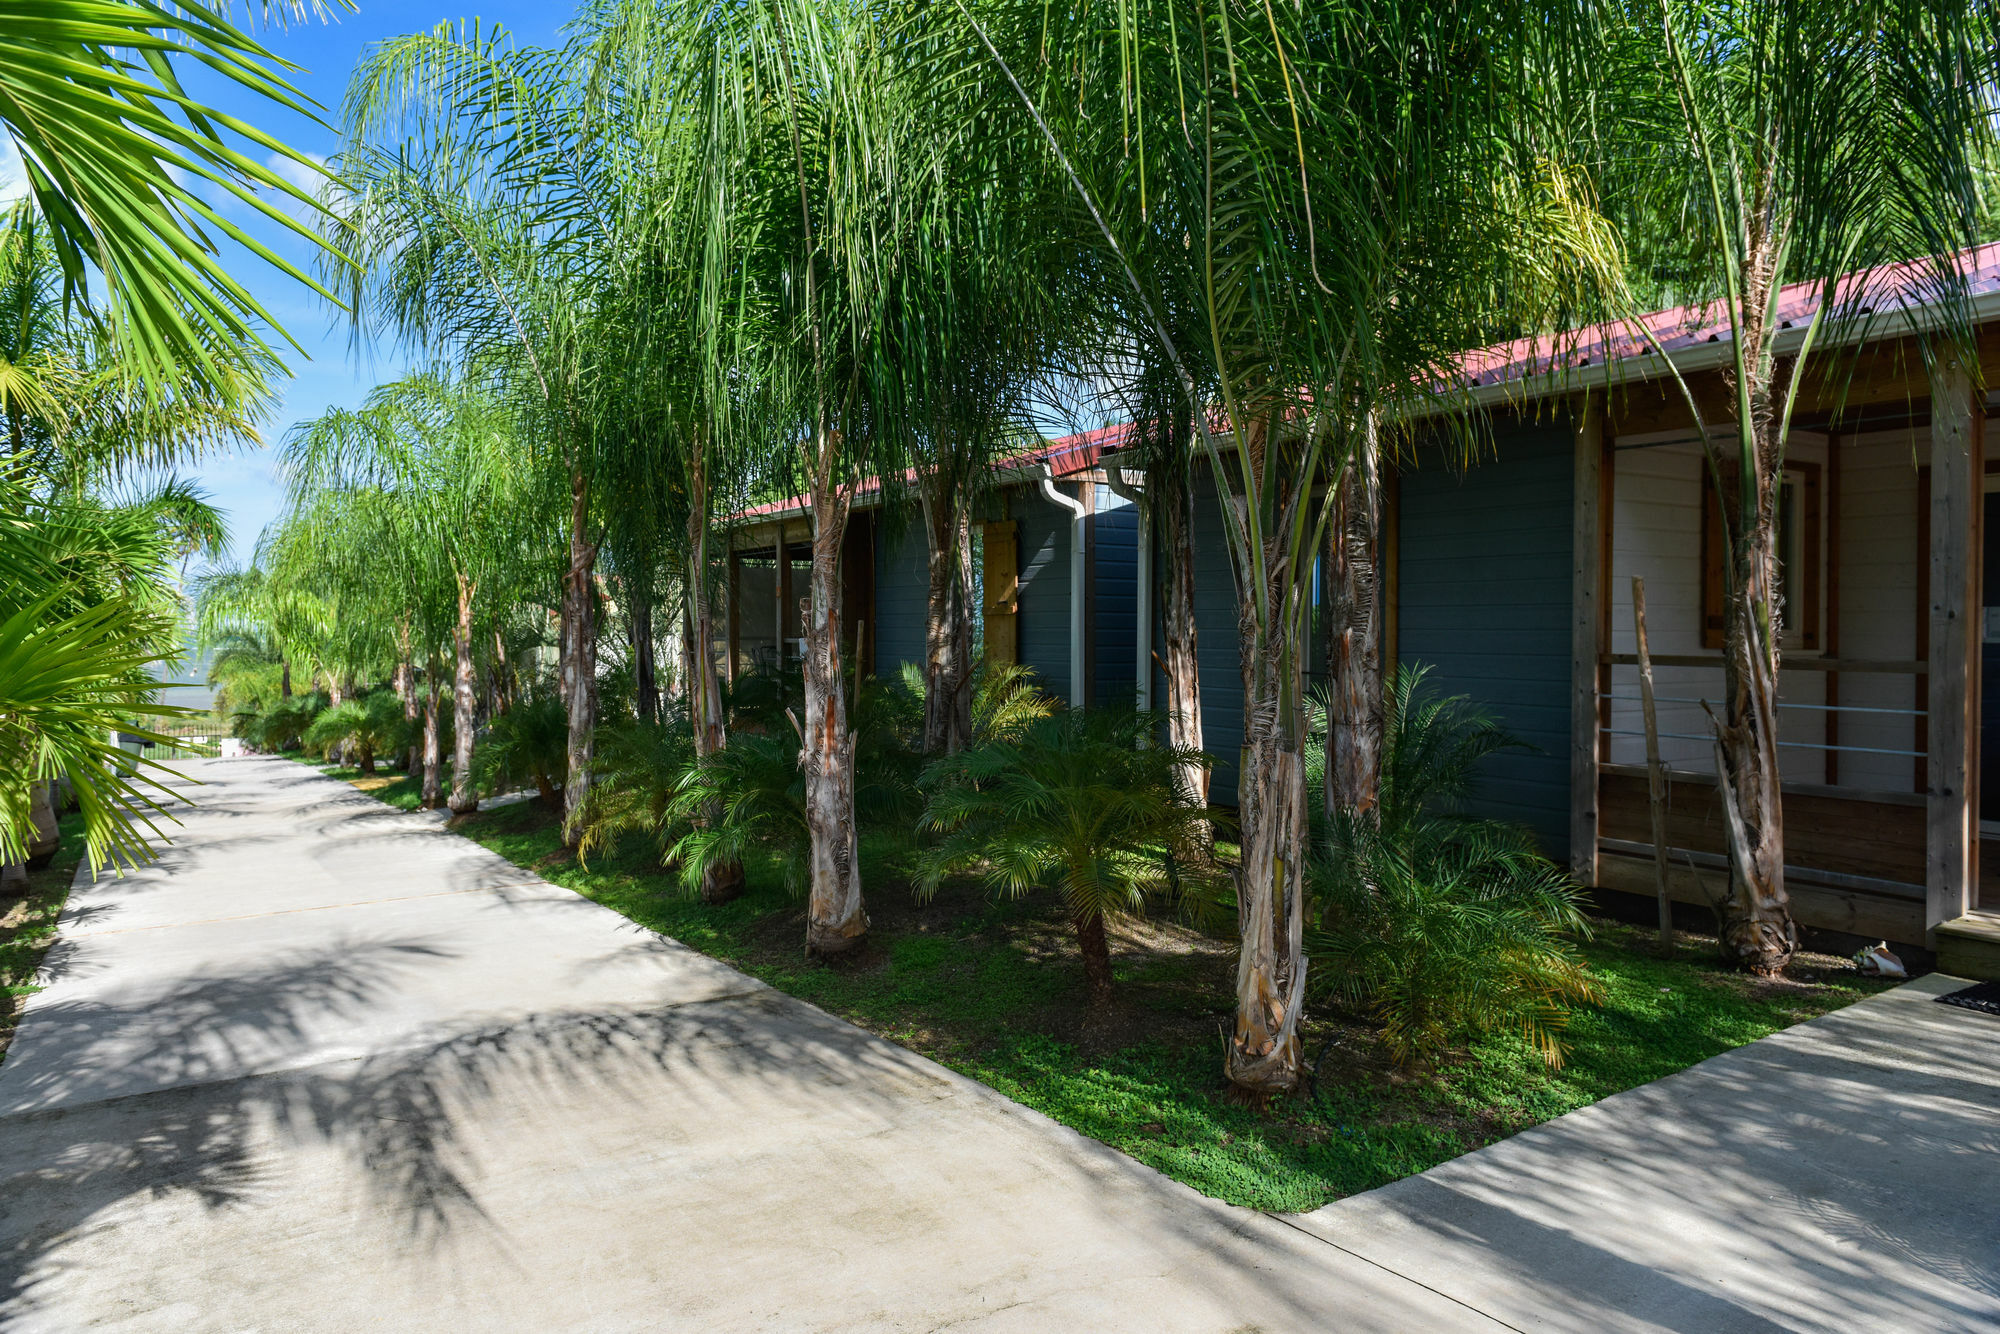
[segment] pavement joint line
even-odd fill
[[[1529,1334],[1524,1329],[1509,1323],[1473,1304],[1358,1252],[1352,1250],[1301,1225],[1293,1216],[1272,1212],[1264,1212],[1266,1216],[1330,1248],[1353,1258],[1397,1279],[1411,1284],[1516,1334]]]
[[[64,933],[71,937],[92,937],[131,934],[307,913],[458,896],[519,888],[562,888],[543,881],[522,881],[426,894],[407,895],[233,915],[222,917],[121,928],[112,927],[93,929],[87,927]]]

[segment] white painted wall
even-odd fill
[[[1840,655],[1845,658],[1904,660],[1916,657],[1918,566],[1918,463],[1928,450],[1928,431],[1908,428],[1840,438]],[[1844,751],[1839,756],[1839,787],[1909,793],[1915,786],[1915,758],[1904,755],[1883,755]],[[1841,745],[1894,750],[1915,749],[1916,719],[1910,714],[1868,714],[1847,712],[1840,716]],[[1917,708],[1913,676],[1841,674],[1841,704],[1903,710]]]
[[[1614,464],[1611,652],[1624,655],[1637,651],[1631,580],[1636,574],[1645,580],[1649,647],[1655,656],[1709,653],[1701,645],[1701,451],[1693,437],[1621,437]],[[1714,768],[1709,721],[1699,701],[1707,700],[1720,709],[1720,668],[1659,666],[1654,669],[1662,758],[1672,768],[1709,774]],[[1824,753],[1815,747],[1824,740],[1824,712],[1807,706],[1825,704],[1824,677],[1815,671],[1791,671],[1780,674],[1780,741],[1798,743],[1781,749],[1781,768],[1786,781],[1820,783],[1826,780]],[[1613,763],[1644,764],[1643,717],[1636,666],[1613,667],[1610,756]],[[1791,460],[1825,464],[1828,443],[1821,437],[1799,432],[1787,451]],[[1820,656],[1795,649],[1788,658]]]

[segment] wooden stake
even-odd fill
[[[1659,948],[1664,955],[1673,952],[1674,938],[1671,918],[1670,873],[1666,812],[1667,784],[1660,753],[1653,680],[1646,628],[1643,578],[1635,575],[1632,580],[1637,652],[1644,723],[1650,808],[1659,911]]]

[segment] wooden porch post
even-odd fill
[[[781,670],[785,662],[785,645],[789,628],[802,628],[802,623],[792,621],[791,617],[799,615],[798,608],[793,605],[794,598],[787,537],[787,525],[780,520],[774,545],[775,559],[774,571],[776,596],[775,619],[776,650],[775,662]]]
[[[1572,576],[1572,657],[1569,869],[1587,886],[1597,884],[1598,866],[1599,709],[1600,601],[1609,594],[1603,585],[1602,539],[1606,517],[1602,512],[1602,420],[1599,396],[1584,395],[1574,425]]]
[[[1971,377],[1956,348],[1941,348],[1933,372],[1929,512],[1929,587],[1926,869],[1926,943],[1935,947],[1935,927],[1967,914],[1978,879],[1977,811],[1981,557],[1978,529],[1983,506],[1983,412],[1974,395]]]
[[[727,559],[726,622],[726,648],[723,679],[731,685],[735,682],[737,662],[740,646],[741,556],[732,546]],[[704,646],[705,651],[713,651],[711,646]]]

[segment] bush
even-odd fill
[[[541,802],[550,809],[559,809],[568,766],[568,716],[560,697],[544,690],[533,694],[493,718],[475,754],[475,768],[478,787],[492,796],[531,782]]]
[[[1179,858],[1192,848],[1202,813],[1178,787],[1179,766],[1208,759],[1152,744],[1161,724],[1156,714],[1104,709],[1062,711],[1010,723],[1010,732],[933,763],[920,781],[930,795],[923,826],[944,836],[939,844],[920,855],[918,891],[927,898],[952,871],[975,870],[992,890],[1016,897],[1046,886],[1061,894],[1075,927],[1092,1005],[1105,1005],[1111,998],[1111,972],[1104,918],[1143,910],[1148,899],[1177,891]]]
[[[373,774],[377,757],[406,749],[410,745],[412,728],[403,716],[402,703],[392,691],[378,690],[363,697],[344,701],[319,713],[301,735],[301,744],[307,749],[329,757],[337,747],[351,747],[355,766],[363,774]]]
[[[759,847],[777,856],[789,891],[803,890],[809,859],[803,776],[798,767],[799,740],[793,719],[802,715],[804,689],[798,668],[747,672],[725,693],[729,719],[727,746],[705,760],[696,759],[685,717],[659,724],[637,723],[606,729],[597,785],[582,824],[587,847],[596,850],[623,832],[648,831],[661,843],[663,863],[676,867],[687,890],[697,893],[710,867],[742,862]],[[922,717],[903,691],[871,677],[850,690],[848,722],[855,737],[856,818],[879,825],[910,821],[920,804],[915,785],[919,761],[911,749],[912,721]]]
[[[1440,698],[1423,690],[1424,671],[1405,669],[1399,674],[1385,721],[1381,788],[1378,809],[1361,817],[1346,813],[1336,820],[1309,878],[1317,903],[1317,924],[1307,935],[1316,992],[1336,996],[1380,1022],[1385,1046],[1399,1063],[1431,1059],[1480,1033],[1519,1030],[1554,1068],[1565,1054],[1560,1039],[1573,1005],[1597,1000],[1596,988],[1568,937],[1589,934],[1573,880],[1541,854],[1526,828],[1464,814],[1482,759],[1521,744],[1463,697]]]
[[[579,821],[579,859],[586,859],[624,834],[642,832],[659,840],[662,860],[685,830],[676,828],[669,818],[676,798],[694,761],[693,735],[685,715],[657,720],[636,719],[601,727],[595,736],[592,785]]]
[[[327,708],[327,695],[314,691],[279,699],[266,707],[240,710],[231,717],[231,732],[259,751],[276,754],[301,748],[308,730],[321,712]]]

